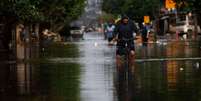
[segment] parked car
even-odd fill
[[[83,38],[84,32],[84,31],[81,27],[73,26],[75,27],[71,27],[70,32],[71,36],[74,38]]]

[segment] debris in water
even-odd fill
[[[95,47],[98,47],[98,43],[96,41],[94,44]]]
[[[196,64],[196,67],[198,70],[200,65],[198,61]]]

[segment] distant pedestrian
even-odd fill
[[[42,33],[42,46],[44,51],[44,48],[47,48],[50,44],[52,40],[51,39],[51,35],[48,29],[45,29]]]
[[[114,34],[115,25],[111,22],[107,25],[106,30],[106,36],[108,40],[108,42],[112,41]]]
[[[146,24],[144,22],[142,28],[141,33],[143,45],[145,45],[146,46],[148,42],[148,40],[149,32],[151,28],[150,24]]]

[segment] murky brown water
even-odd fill
[[[184,41],[174,42],[161,40],[157,43],[149,44],[146,46],[136,45],[136,53],[137,53],[135,66],[129,80],[120,79],[116,72],[115,63],[115,46],[108,46],[102,35],[97,33],[90,33],[84,36],[85,40],[69,43],[65,43],[64,49],[60,49],[61,46],[53,46],[56,47],[45,51],[41,56],[44,58],[48,57],[49,61],[32,63],[1,63],[0,70],[0,101],[201,101],[201,59],[200,46],[197,41]]]

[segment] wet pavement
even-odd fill
[[[200,41],[175,41],[161,39],[154,43],[147,44],[147,46],[143,46],[139,43],[136,44],[136,60],[135,65],[133,68],[132,74],[128,80],[118,79],[120,75],[117,75],[115,61],[115,46],[108,46],[107,42],[103,39],[103,35],[99,33],[88,33],[84,36],[84,40],[80,40],[72,42],[68,42],[61,45],[54,45],[50,48],[45,49],[40,55],[41,59],[30,62],[8,63],[1,63],[0,70],[0,101],[201,101],[201,60]]]

